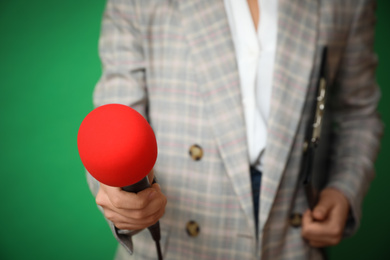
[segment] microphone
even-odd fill
[[[82,122],[79,128],[77,139],[78,149],[81,161],[88,172],[98,181],[109,186],[122,187],[123,190],[136,193],[151,186],[147,176],[152,169],[157,159],[157,142],[153,131],[149,124],[144,117],[135,110],[127,106],[119,104],[108,104],[96,108],[87,115]],[[162,259],[161,251],[159,242],[160,238],[160,232],[159,221],[148,228],[152,236],[156,243],[159,259]]]

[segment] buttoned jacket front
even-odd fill
[[[326,186],[340,189],[350,201],[351,215],[345,233],[354,233],[359,223],[362,199],[373,176],[373,164],[378,148],[382,126],[375,112],[380,92],[374,81],[375,56],[372,52],[374,2],[366,0],[335,1],[279,0],[277,46],[268,129],[268,135],[263,169],[259,216],[259,233],[255,233],[244,116],[234,49],[223,1],[190,0],[148,1],[113,0],[108,2],[104,16],[100,44],[103,73],[94,93],[95,106],[110,103],[121,103],[134,107],[148,119],[156,135],[159,152],[154,170],[162,189],[168,200],[165,215],[161,220],[163,252],[166,259],[321,259],[321,255],[301,238],[301,229],[292,227],[289,222],[291,213],[303,213],[308,205],[298,181],[305,133],[314,104],[322,46],[328,46],[328,81],[332,95],[329,104],[328,118],[324,123],[321,152],[316,160],[317,170],[326,176]],[[146,230],[132,237],[134,252],[130,259],[156,259],[153,242]],[[199,228],[196,236],[189,236],[186,228],[189,223],[196,223]],[[117,258],[122,260],[130,257],[126,249],[121,246]],[[197,147],[201,155],[196,161],[191,155],[191,147]],[[89,177],[91,190],[96,194],[97,184]],[[130,238],[122,235],[119,240],[125,245],[129,245]]]

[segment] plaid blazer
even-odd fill
[[[326,176],[325,186],[340,189],[350,201],[351,215],[345,230],[346,235],[354,232],[359,225],[362,199],[373,176],[373,162],[377,153],[382,126],[375,110],[380,94],[374,79],[376,57],[373,52],[374,1],[366,0],[294,0],[278,0],[278,35],[267,142],[261,186],[258,235],[255,231],[245,126],[236,60],[223,0],[109,0],[104,14],[100,44],[100,53],[103,66],[103,74],[94,91],[94,104],[98,106],[108,103],[121,103],[134,107],[148,119],[156,134],[159,150],[155,173],[168,200],[165,216],[161,219],[163,253],[166,259],[321,259],[321,253],[310,247],[301,237],[301,229],[290,226],[289,219],[291,212],[303,213],[308,206],[298,180],[305,132],[313,105],[319,70],[321,46],[328,46],[328,80],[332,94],[322,137],[323,148],[316,161],[317,171]],[[117,259],[156,259],[153,241],[146,230],[132,236],[114,234],[122,244],[117,255]],[[199,235],[193,238],[186,233],[186,225],[191,220],[199,225]],[[191,145],[199,145],[204,155],[200,160],[193,160],[189,154]],[[89,176],[88,181],[95,195],[99,185]],[[131,257],[129,252],[134,244],[134,253]]]

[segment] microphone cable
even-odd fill
[[[160,226],[159,221],[153,225],[149,227],[148,228],[148,229],[150,232],[154,241],[155,241],[157,254],[158,256],[158,260],[163,260],[161,248],[160,241],[161,237],[160,230]]]

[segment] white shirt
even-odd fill
[[[225,7],[235,48],[236,58],[238,66],[242,98],[244,109],[250,163],[260,169],[262,168],[262,155],[266,145],[267,137],[267,122],[269,113],[271,96],[273,72],[277,38],[277,0],[258,0],[259,10],[259,23],[256,31],[248,5],[246,0],[225,0]]]

